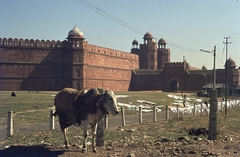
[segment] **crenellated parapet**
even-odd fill
[[[87,50],[88,48],[88,51],[101,54],[113,56],[122,58],[126,58],[136,60],[138,60],[138,55],[122,51],[108,48],[98,46],[89,44],[84,44],[84,46]]]
[[[36,47],[47,48],[59,47],[63,47],[63,45],[61,41],[57,40],[58,41],[52,40],[53,41],[48,40],[44,41],[46,40],[41,40],[25,39],[19,38],[21,39],[13,38],[15,39],[11,38],[0,38],[0,46],[4,46],[17,47],[29,47],[27,48],[31,47],[36,48]]]
[[[166,62],[165,65],[165,67],[175,68],[178,67],[184,67],[185,63],[184,65],[184,62]]]

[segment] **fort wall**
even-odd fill
[[[129,88],[129,86],[131,78],[131,74],[133,69],[138,69],[139,67],[138,55],[128,53],[121,51],[102,47],[88,44],[90,45],[83,46],[87,49],[84,49],[84,75],[84,88],[101,87],[107,88],[114,89],[118,91],[127,91]]]
[[[157,74],[145,74],[137,75],[137,74],[133,72],[132,74],[132,78],[130,83],[130,87],[129,90],[133,91],[150,90],[162,90],[163,88],[163,83],[164,85],[163,79],[163,75],[161,73]]]
[[[114,90],[121,90],[125,91],[128,90],[131,77],[131,72],[134,68],[138,69],[138,55],[128,53],[121,51],[88,44],[88,41],[80,41],[72,42],[64,41],[36,40],[4,38],[0,40],[0,82],[4,86],[0,86],[0,90],[59,90],[65,87],[82,88],[102,87]]]

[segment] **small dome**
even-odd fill
[[[160,40],[159,38],[158,44],[163,45],[161,44],[166,44],[166,43],[165,39],[161,38]]]
[[[226,62],[228,67],[236,67],[236,64],[234,60],[230,57]]]
[[[202,67],[202,70],[207,70],[206,66],[204,64]]]
[[[138,45],[138,42],[135,38],[132,43],[132,45]]]
[[[70,30],[68,34],[68,38],[83,38],[83,32],[75,26],[72,30]]]
[[[153,39],[153,37],[148,31],[144,36],[143,38],[146,39]]]

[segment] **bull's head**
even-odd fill
[[[106,111],[109,114],[115,115],[119,113],[118,109],[117,104],[116,98],[114,92],[111,90],[105,90],[105,91],[101,96],[97,103],[96,102],[96,106],[102,105],[102,106]]]

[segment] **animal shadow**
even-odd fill
[[[64,151],[62,150],[51,150],[43,146],[39,146],[35,145],[37,146],[12,146],[8,148],[1,150],[0,151],[0,157],[33,157],[56,157],[64,153]]]

